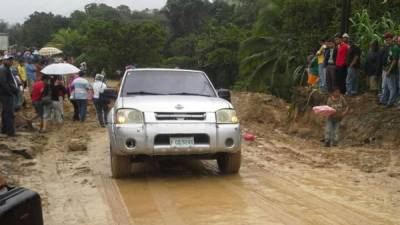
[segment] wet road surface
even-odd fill
[[[259,224],[284,225],[292,224],[301,225],[322,224],[326,225],[371,224],[391,224],[389,221],[354,208],[325,199],[298,188],[288,180],[256,167],[244,166],[240,175],[224,176],[219,174],[214,161],[172,161],[161,165],[149,163],[134,168],[135,174],[129,179],[116,181],[134,224],[148,225],[153,224],[179,225],[184,224],[198,225],[215,224],[221,225],[236,224]]]
[[[245,145],[243,149],[243,160],[240,174],[227,176],[220,174],[215,161],[183,160],[155,161],[132,164],[132,176],[126,179],[110,179],[109,161],[108,140],[103,139],[96,139],[96,143],[90,147],[93,157],[97,154],[97,163],[92,165],[93,171],[99,175],[98,183],[113,215],[116,224],[125,225],[204,225],[208,224],[223,225],[255,225],[259,224],[272,225],[398,225],[400,220],[399,215],[395,212],[399,208],[389,207],[387,203],[363,197],[381,192],[379,187],[358,187],[345,180],[346,173],[335,168],[321,169],[301,165],[297,168],[292,168],[290,161],[295,158],[291,154],[286,154],[290,146],[281,143],[268,147],[279,153],[269,156],[282,159],[283,163],[276,160],[272,163],[263,157],[265,151],[262,147]],[[284,146],[286,150],[278,151],[279,145]],[[355,176],[353,170],[349,170],[349,176]],[[296,157],[303,159],[297,152]],[[288,167],[292,169],[282,169]]]

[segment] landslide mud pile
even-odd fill
[[[242,123],[250,130],[261,135],[267,129],[273,129],[277,130],[306,139],[315,140],[319,140],[323,138],[325,122],[324,118],[314,115],[312,111],[312,106],[322,105],[326,104],[328,96],[321,92],[306,88],[299,88],[294,90],[294,94],[290,104],[276,97],[267,94],[257,93],[246,93],[242,92],[234,93],[232,99]],[[356,146],[387,147],[392,148],[400,145],[400,132],[398,132],[400,125],[400,112],[394,108],[387,108],[377,104],[377,96],[368,93],[359,96],[346,98],[351,108],[351,112],[343,121],[341,131],[342,144],[349,146]]]
[[[280,99],[274,96],[261,93],[238,92],[233,94],[232,101],[236,109],[241,122],[241,123],[245,125],[247,129],[251,130],[252,132],[261,133],[266,129],[275,129],[282,128],[283,125],[288,123],[288,118],[287,114],[289,107],[287,103]]]

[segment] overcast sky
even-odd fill
[[[84,6],[90,3],[104,3],[113,7],[118,6],[123,4],[128,6],[132,9],[141,10],[147,8],[153,9],[156,8],[160,8],[164,6],[167,0],[0,0],[0,19],[10,23],[23,23],[27,17],[35,11],[51,12],[54,14],[60,14],[65,16],[69,16],[72,11],[77,10],[82,10]]]

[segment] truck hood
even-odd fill
[[[214,112],[221,109],[233,108],[232,104],[225,100],[220,98],[213,97],[191,96],[181,96],[167,95],[165,96],[141,96],[121,97],[117,99],[116,106],[118,108],[133,108],[143,112]]]

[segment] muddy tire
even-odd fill
[[[241,164],[241,151],[239,151],[235,153],[224,153],[219,156],[218,155],[217,161],[219,169],[222,173],[227,174],[235,174],[239,172]]]
[[[130,157],[126,156],[122,156],[116,155],[111,154],[111,169],[112,177],[117,178],[121,178],[128,177],[130,174],[131,164]]]

